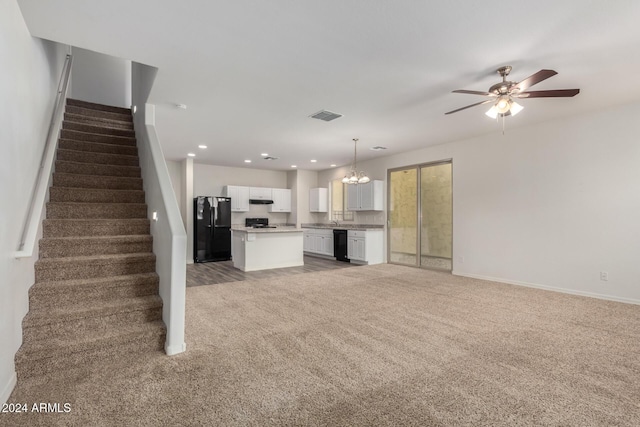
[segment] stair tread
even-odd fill
[[[85,123],[65,120],[63,123],[63,129],[74,130],[80,130],[87,133],[94,134],[114,136],[125,136],[131,138],[135,138],[135,130],[118,128]]]
[[[103,286],[113,284],[114,281],[120,282],[124,282],[140,280],[158,280],[159,276],[154,272],[152,273],[141,273],[125,275],[94,278],[78,279],[52,280],[35,283],[32,287],[32,289],[37,288],[43,290],[55,290],[52,288],[83,286]]]
[[[100,176],[100,179],[116,180],[138,182],[142,181],[141,177],[117,176]],[[66,177],[71,177],[81,179],[87,179],[91,178],[92,179],[96,178],[96,175],[86,174],[77,174],[65,172],[55,172],[54,174]],[[76,187],[71,187],[74,188]]]
[[[103,299],[84,300],[77,302],[70,302],[63,307],[50,307],[45,310],[32,310],[24,317],[23,324],[24,328],[43,325],[62,321],[92,317],[101,317],[106,315],[132,311],[146,310],[152,308],[162,307],[162,299],[157,295],[147,295],[143,296],[113,299]]]
[[[155,320],[150,322],[132,323],[115,328],[108,329],[98,336],[90,334],[85,334],[69,339],[64,340],[54,339],[50,340],[25,342],[16,355],[16,359],[48,359],[61,356],[62,355],[75,353],[79,351],[86,351],[93,347],[98,348],[103,345],[108,348],[116,349],[117,342],[125,342],[134,340],[141,336],[158,335],[166,333],[166,328],[162,320]]]
[[[43,221],[52,224],[58,223],[61,224],[70,224],[75,223],[84,224],[88,224],[101,223],[98,225],[103,225],[119,224],[123,222],[138,223],[143,225],[148,223],[151,221],[146,218],[132,218],[112,219],[108,218],[88,219],[77,219],[55,218],[48,218]]]
[[[73,129],[62,129],[60,134],[62,138],[76,141],[87,142],[98,142],[113,145],[136,146],[136,137],[132,136],[120,136],[114,135],[96,134]],[[90,139],[97,139],[102,141],[94,141]],[[105,139],[110,142],[104,141]],[[89,138],[87,139],[81,139],[83,138]]]
[[[70,160],[56,160],[56,163],[65,163],[79,165],[85,165],[90,164],[92,163],[86,162],[81,162]],[[99,166],[105,166],[119,168],[134,168],[139,170],[141,166],[121,165],[102,164]],[[138,157],[136,156],[128,156],[131,157]],[[101,176],[103,175],[99,175],[97,176]],[[71,151],[73,150],[68,150]],[[106,175],[109,176],[111,175]]]
[[[75,261],[93,261],[97,262],[102,261],[108,261],[131,260],[140,259],[155,258],[155,254],[151,252],[139,252],[135,253],[115,254],[82,256],[70,257],[57,257],[40,259],[36,261],[36,264],[45,264],[68,263]]]
[[[80,121],[76,121],[68,119],[65,119],[63,123],[75,125],[80,125],[87,126],[95,128],[117,131],[124,131],[134,133],[134,129],[125,129],[127,128],[109,126],[105,124],[101,123],[89,123]],[[87,132],[90,133],[100,133],[98,132]]]
[[[123,206],[142,205],[146,206],[146,203],[120,203],[100,202],[49,202],[46,204],[53,205],[78,205],[78,207],[80,207],[90,205],[99,205],[103,206],[108,205],[119,205]]]
[[[109,235],[105,236],[101,235],[97,236],[76,236],[54,237],[43,237],[40,241],[51,242],[77,242],[88,241],[92,240],[105,242],[114,241],[126,241],[124,242],[137,241],[144,242],[153,240],[152,236],[148,234],[141,234],[137,235],[133,234],[134,235]]]
[[[134,193],[144,193],[144,190],[124,189],[115,189],[95,188],[77,187],[57,186],[53,186],[49,188],[55,188],[56,191],[61,190],[65,190],[76,192],[89,192],[112,193],[116,194],[118,193],[125,194],[125,193],[129,194]],[[82,203],[81,201],[76,203]],[[53,202],[56,203],[61,203],[59,202]],[[126,203],[125,201],[121,203]]]
[[[101,110],[97,110],[93,108],[86,108],[81,106],[68,104],[65,109],[65,112],[72,114],[75,114],[87,117],[93,117],[114,118],[118,120],[133,122],[133,117],[130,111],[126,112],[116,112]]]
[[[131,115],[131,109],[123,107],[115,106],[90,102],[73,98],[67,98],[66,104],[68,105],[101,111],[114,112],[118,112],[123,114]]]
[[[80,114],[72,112],[65,112],[65,120],[76,122],[78,119],[83,120],[90,120],[95,121],[99,123],[107,123],[112,122],[121,125],[132,126],[133,124],[132,120],[129,120],[125,118],[121,119],[113,117],[114,118],[94,116],[86,114]]]
[[[136,150],[138,148],[136,146],[116,144],[111,144],[103,142],[93,141],[86,141],[70,138],[60,138],[58,143],[64,143],[62,142],[89,145],[97,149],[102,149],[107,150],[119,148],[120,149],[126,149],[132,151]],[[86,152],[92,152],[110,154],[119,154],[117,153],[111,153],[107,151],[95,151],[83,150],[68,148],[61,148],[59,149],[72,150]]]
[[[121,157],[133,159],[138,159],[139,157],[138,155],[134,155],[115,153],[92,152],[79,150],[67,149],[63,148],[59,148],[58,151],[85,154],[91,154],[103,156],[116,157]],[[79,163],[90,163],[88,162],[76,162]],[[65,161],[67,160],[62,160]]]

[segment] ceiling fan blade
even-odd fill
[[[521,92],[513,95],[514,97],[519,98],[532,98],[555,97],[572,97],[576,95],[580,92],[580,89],[564,89],[562,90],[549,90],[539,91]]]
[[[543,69],[536,73],[523,80],[515,85],[511,90],[516,90],[521,92],[526,90],[530,87],[557,74],[557,72],[553,70],[547,70]]]
[[[477,91],[467,90],[454,90],[453,93],[459,93],[470,94],[488,96],[495,97],[498,95],[488,92]]]
[[[445,113],[446,115],[461,111],[475,106],[493,102],[495,102],[495,100],[493,99],[490,99],[483,101],[466,106],[449,112]]]

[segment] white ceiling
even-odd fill
[[[502,65],[513,65],[510,80],[519,81],[544,68],[560,73],[536,86],[532,90],[580,88],[582,93],[569,99],[523,99],[524,111],[506,121],[508,129],[640,99],[640,2],[636,0],[542,0],[538,1],[386,0],[240,0],[234,1],[82,0],[18,0],[31,35],[159,67],[159,71],[149,102],[156,104],[156,124],[166,158],[176,160],[185,158],[188,152],[197,152],[196,162],[245,168],[244,158],[254,160],[248,167],[288,170],[293,163],[302,169],[319,170],[352,162],[354,137],[360,138],[358,159],[368,159],[489,133],[500,135],[501,126],[484,115],[485,105],[447,116],[443,113],[484,99],[478,96],[450,93],[455,89],[486,90],[501,79],[494,71]],[[345,116],[329,123],[307,117],[323,108]],[[260,159],[262,152],[280,158],[274,162]],[[389,149],[376,153],[366,148],[379,145]],[[198,143],[210,146],[207,150],[197,150]],[[176,103],[187,104],[187,110],[177,109]]]

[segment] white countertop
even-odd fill
[[[231,230],[236,232],[257,233],[281,233],[302,232],[304,229],[291,226],[278,226],[275,228],[263,228],[241,227],[232,227]]]

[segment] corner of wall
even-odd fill
[[[14,367],[13,373],[8,380],[8,382],[4,386],[0,385],[0,403],[4,403],[7,402],[17,383],[17,374]]]

